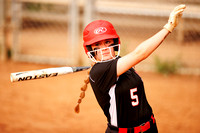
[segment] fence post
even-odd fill
[[[84,27],[89,23],[91,22],[95,13],[95,4],[96,0],[86,0],[84,7],[84,26],[83,24]]]
[[[184,43],[184,18],[183,18],[180,20],[182,21],[178,23],[180,23],[178,27],[177,28],[177,38],[178,44],[180,44]]]
[[[69,6],[69,11],[70,15],[68,24],[68,42],[70,47],[70,52],[69,50],[67,51],[72,53],[69,54],[73,57],[71,57],[73,66],[74,65],[78,65],[77,64],[79,60],[78,58],[79,58],[78,50],[79,34],[79,10],[77,0],[71,0],[69,5],[70,7]]]
[[[13,57],[12,55],[13,60],[17,60],[18,58],[18,54],[20,50],[19,48],[20,48],[19,36],[20,32],[19,34],[21,23],[21,6],[22,6],[20,1],[12,0],[12,17],[13,33],[12,43],[13,47],[12,46]]]
[[[85,0],[84,6],[83,9],[84,7],[83,11],[84,9],[83,20],[83,28],[85,28],[85,26],[93,20],[95,12],[95,4],[96,0]],[[81,49],[81,54],[84,55],[84,56],[81,56],[81,61],[83,65],[87,65],[91,62],[90,61],[87,57],[88,56],[85,56],[85,53],[83,49],[83,47],[81,44],[82,51]]]
[[[3,31],[4,27],[4,4],[5,0],[0,0],[0,58],[1,60],[5,60],[5,50],[4,35]]]
[[[3,60],[7,60],[8,58],[8,50],[10,50],[9,38],[10,34],[10,23],[11,19],[10,10],[11,9],[10,6],[10,0],[1,0],[1,4],[0,2],[1,7],[1,11],[0,11],[2,14],[1,18],[2,22],[2,32],[3,30],[2,34],[3,34],[2,40],[1,55],[1,59]]]

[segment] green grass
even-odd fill
[[[181,67],[180,63],[178,59],[170,60],[162,60],[157,56],[156,55],[154,59],[155,63],[155,67],[157,72],[167,75],[170,74],[176,74],[178,69]]]

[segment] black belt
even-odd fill
[[[108,123],[108,127],[112,130],[119,131],[119,133],[138,133],[148,131],[146,130],[150,129],[151,126],[155,123],[155,119],[153,115],[152,115],[150,120],[145,123],[144,123],[139,126],[131,128],[120,128],[113,126],[109,124]]]

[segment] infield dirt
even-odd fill
[[[15,72],[22,71],[40,69],[52,67],[57,67],[50,65],[42,65],[8,61],[4,62],[0,62],[0,106],[0,132],[3,133],[79,133],[77,132],[86,133],[104,133],[107,125],[106,119],[95,98],[91,87],[89,86],[86,92],[86,96],[81,103],[81,110],[79,114],[74,113],[74,108],[80,94],[80,88],[83,84],[83,81],[86,76],[86,71],[66,75],[57,77],[21,82],[11,83],[9,77],[11,72]],[[160,133],[195,133],[200,132],[200,126],[199,128],[200,118],[199,112],[200,110],[200,96],[199,98],[200,90],[200,76],[178,75],[173,75],[165,76],[157,73],[143,72],[138,71],[144,82],[147,97],[149,102],[153,109],[157,123],[158,128]]]

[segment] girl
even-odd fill
[[[77,104],[79,105],[86,89],[88,83],[90,82],[91,85],[97,100],[104,113],[107,118],[108,124],[106,131],[106,133],[137,133],[141,132],[150,133],[158,133],[157,128],[155,120],[152,109],[148,102],[146,98],[145,92],[142,80],[132,67],[133,67],[146,58],[161,44],[170,32],[177,26],[179,18],[182,16],[182,13],[186,7],[183,5],[178,5],[171,13],[168,22],[163,29],[150,38],[143,42],[133,51],[123,57],[119,57],[120,49],[120,38],[116,32],[113,26],[110,22],[103,20],[97,20],[92,22],[85,27],[83,34],[83,38],[84,42],[83,46],[86,53],[91,60],[95,63],[92,68],[89,74],[89,80],[85,80],[86,85],[80,89],[83,91]],[[77,105],[76,110],[78,112],[78,107]]]

